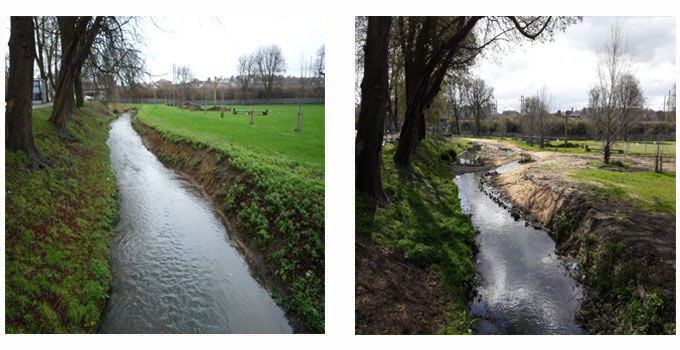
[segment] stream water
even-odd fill
[[[163,165],[143,145],[140,137],[131,126],[131,116],[124,114],[113,122],[107,143],[111,150],[112,167],[115,171],[120,193],[120,220],[113,240],[110,260],[113,278],[111,295],[104,314],[100,331],[106,333],[288,333],[293,332],[284,314],[270,295],[251,274],[247,264],[212,207],[191,184]]]
[[[480,319],[474,332],[478,334],[581,334],[583,330],[574,322],[574,315],[578,310],[582,293],[580,285],[571,277],[564,261],[556,255],[554,242],[546,232],[526,225],[524,220],[515,220],[508,211],[499,205],[479,188],[481,173],[467,173],[456,176],[454,180],[458,187],[463,212],[471,214],[474,228],[480,232],[476,237],[480,250],[476,257],[476,271],[480,279],[476,297],[470,306],[472,315]],[[521,165],[515,161],[495,169],[500,173],[511,170]]]

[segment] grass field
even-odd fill
[[[675,173],[671,172],[657,173],[651,171],[643,172],[617,172],[602,170],[579,170],[574,174],[570,176],[576,179],[598,183],[603,186],[592,188],[597,192],[622,199],[647,210],[666,212],[674,212],[676,207],[675,198]]]
[[[108,136],[108,123],[111,119],[104,109],[94,105],[86,105],[68,124],[69,131],[78,138],[80,142],[67,142],[47,121],[52,108],[33,110],[33,127],[36,145],[52,164],[50,168],[33,171],[27,168],[25,156],[20,152],[5,152],[6,162],[5,193],[6,197],[5,248],[5,325],[7,333],[93,333],[97,331],[101,312],[106,303],[111,285],[111,276],[108,263],[110,243],[117,218],[116,181],[110,169],[109,150],[105,143]]]
[[[570,148],[554,147],[563,144],[563,141],[553,141],[545,147],[541,148],[537,145],[532,146],[522,141],[510,138],[494,137],[490,137],[493,139],[503,140],[512,142],[526,149],[551,151],[563,153],[573,153],[586,154],[601,153],[602,147],[602,142],[597,140],[577,141],[569,140],[569,143],[576,144],[582,147]],[[623,153],[637,155],[652,155],[656,154],[657,145],[652,141],[621,141],[614,144],[612,150],[623,150]],[[664,155],[675,155],[676,141],[661,141],[660,152]],[[585,152],[585,144],[591,149],[591,153]]]
[[[245,114],[234,115],[230,112],[224,112],[224,118],[220,118],[220,112],[210,111],[205,114],[199,111],[193,112],[159,104],[156,109],[153,104],[139,105],[139,115],[147,125],[187,137],[193,140],[211,145],[216,148],[224,148],[231,144],[235,144],[256,152],[284,157],[294,162],[298,162],[315,169],[323,171],[324,165],[324,152],[325,114],[323,105],[304,105],[303,132],[295,132],[297,105],[254,106],[256,110],[269,109],[269,116],[255,115],[255,125],[249,124],[249,116]],[[249,106],[242,106],[238,109],[249,109]]]
[[[255,116],[255,124],[249,124],[250,117],[244,114],[234,115],[226,111],[222,119],[219,112],[188,111],[168,106],[136,105],[138,113],[133,122],[138,131],[143,132],[139,124],[152,128],[166,141],[189,144],[195,149],[206,149],[215,152],[217,163],[207,174],[194,164],[188,164],[181,154],[156,154],[166,163],[178,168],[187,167],[201,178],[219,177],[224,179],[234,168],[240,174],[232,185],[220,181],[214,194],[220,206],[236,224],[240,231],[249,235],[266,257],[269,271],[288,287],[289,293],[283,297],[282,304],[297,317],[301,331],[319,333],[324,332],[324,276],[325,272],[324,247],[325,218],[324,205],[325,192],[324,149],[324,105],[304,105],[303,132],[295,132],[297,105],[256,106],[256,109],[270,109],[268,116]]]

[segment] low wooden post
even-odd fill
[[[250,115],[250,124],[254,124],[255,123],[254,120],[254,111],[252,106],[251,105],[251,109],[249,113]]]

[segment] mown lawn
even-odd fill
[[[325,219],[324,150],[324,106],[304,105],[303,132],[295,132],[297,106],[287,105],[257,106],[256,109],[270,108],[269,116],[255,116],[255,125],[249,124],[249,115],[225,113],[223,119],[218,112],[187,111],[168,106],[137,105],[138,113],[133,122],[137,130],[144,131],[139,124],[152,128],[166,141],[189,144],[194,148],[207,149],[215,153],[220,170],[226,164],[240,173],[234,185],[222,184],[214,194],[225,212],[233,219],[240,231],[250,235],[264,254],[270,270],[290,290],[281,303],[296,316],[305,332],[322,333],[324,329],[324,278],[325,273],[324,246]],[[158,157],[174,166],[183,166],[185,162],[180,155],[166,154]]]
[[[458,196],[458,189],[452,179],[449,151],[460,153],[464,145],[455,141],[445,140],[429,135],[418,147],[412,159],[412,164],[415,176],[410,177],[401,175],[399,170],[395,168],[392,158],[396,150],[396,143],[389,143],[383,148],[382,171],[382,181],[386,192],[391,197],[393,204],[388,207],[374,209],[370,199],[363,193],[357,192],[355,202],[355,224],[356,234],[368,236],[390,250],[405,254],[416,265],[433,273],[442,279],[447,290],[452,297],[440,333],[466,334],[471,326],[471,320],[465,312],[467,295],[474,283],[474,264],[473,260],[474,232],[470,218],[462,213]]]
[[[251,125],[249,115],[240,113],[234,116],[231,112],[224,112],[224,118],[220,118],[220,112],[214,111],[206,112],[182,110],[170,106],[145,104],[139,106],[139,117],[145,124],[161,130],[181,135],[193,140],[211,145],[216,148],[224,148],[231,144],[238,145],[255,152],[274,155],[298,162],[318,170],[324,169],[325,105],[303,105],[303,132],[295,132],[297,105],[287,105],[255,106],[255,110],[269,109],[268,116],[255,115],[255,124]],[[249,109],[249,106],[237,106],[239,110]]]
[[[665,212],[674,212],[676,207],[675,198],[675,172],[670,172],[656,173],[652,171],[640,172],[619,172],[603,170],[578,170],[570,176],[575,179],[597,183],[602,186],[593,186],[594,191],[619,198],[647,210]]]
[[[71,133],[79,138],[79,142],[66,142],[47,121],[52,108],[33,110],[33,126],[36,145],[52,164],[50,168],[38,170],[27,169],[26,157],[20,152],[6,152],[5,251],[5,324],[7,333],[94,333],[98,328],[101,312],[106,304],[111,283],[111,276],[108,261],[111,238],[117,218],[117,183],[110,169],[109,150],[106,143],[111,118],[101,106],[89,105],[68,122]]]

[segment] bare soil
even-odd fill
[[[356,237],[355,261],[356,267],[355,309],[356,313],[356,334],[435,334],[440,326],[439,320],[443,313],[445,306],[445,294],[444,289],[431,274],[409,262],[402,255],[382,249],[368,237]]]

